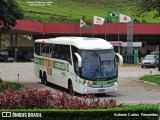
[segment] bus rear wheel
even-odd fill
[[[73,85],[71,81],[72,80],[69,80],[68,85],[68,89],[70,94],[73,95],[74,91],[73,90]]]
[[[43,78],[41,70],[39,73],[39,77],[41,81],[42,84],[45,84],[43,82]]]
[[[42,79],[43,83],[43,84],[47,86],[48,85],[47,76],[45,72],[43,74],[43,81]]]

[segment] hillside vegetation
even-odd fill
[[[137,20],[138,22],[143,23],[147,22],[148,23],[160,23],[160,19],[153,19],[155,12],[149,12],[146,16],[142,17],[139,17],[134,14],[138,11],[135,11],[136,5],[136,1],[138,0],[16,0],[19,6],[23,8],[25,12],[25,19],[26,19],[43,22],[61,22],[78,23],[81,18],[86,18],[84,19],[88,22],[92,22],[93,18],[94,15],[106,18],[107,16],[107,11],[109,10],[113,10],[117,12],[117,14],[124,14],[129,16]],[[111,21],[114,22],[116,21]]]

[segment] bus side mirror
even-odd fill
[[[115,54],[117,55],[119,59],[120,65],[123,65],[123,57],[118,53]]]
[[[82,67],[82,60],[81,56],[77,53],[74,53],[76,56],[78,60],[78,67]]]

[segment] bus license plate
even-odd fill
[[[98,89],[98,92],[105,92],[105,89]]]

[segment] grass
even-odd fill
[[[5,82],[0,79],[0,93],[6,90],[19,90],[22,86],[23,85],[13,82]]]
[[[139,17],[138,17],[134,14],[138,11],[135,11],[136,4],[136,0],[129,1],[123,0],[115,1],[111,0],[107,0],[107,1],[102,0],[102,2],[97,2],[97,0],[29,0],[29,2],[35,2],[35,4],[37,4],[36,2],[53,2],[49,4],[51,5],[46,5],[46,4],[43,6],[39,5],[32,5],[28,3],[27,4],[27,0],[16,0],[19,6],[22,7],[25,12],[25,19],[34,20],[32,21],[49,22],[65,22],[78,23],[80,18],[81,19],[84,15],[85,17],[87,22],[91,22],[93,21],[93,17],[94,15],[106,18],[107,16],[107,11],[109,10],[113,10],[117,12],[118,14],[120,13],[125,14],[131,17],[132,18],[136,18],[139,22],[143,22],[144,18],[147,23],[159,23],[159,20],[153,18],[155,12],[150,12],[143,18]]]
[[[140,78],[140,80],[147,81],[153,83],[159,84],[160,86],[160,74],[156,75],[146,75]]]

